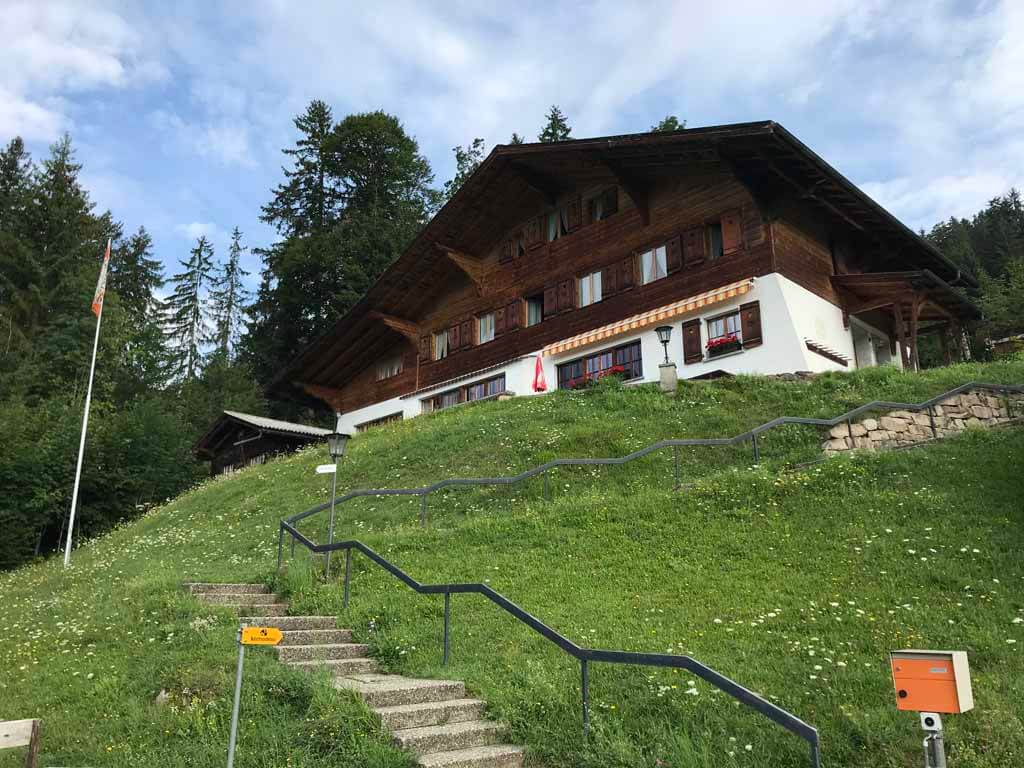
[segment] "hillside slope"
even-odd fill
[[[685,493],[672,493],[671,457],[654,457],[644,466],[560,475],[553,502],[542,501],[539,486],[515,491],[453,493],[431,503],[431,528],[415,526],[418,504],[365,500],[342,512],[338,535],[359,537],[423,580],[484,580],[581,644],[617,649],[688,653],[778,701],[821,729],[827,765],[918,765],[920,740],[912,718],[894,714],[884,654],[897,646],[953,646],[971,651],[978,712],[951,720],[949,736],[956,765],[993,768],[1024,752],[1024,621],[1021,561],[1024,433],[1018,429],[966,435],[936,446],[895,454],[839,459],[780,477],[781,462],[817,458],[819,435],[797,428],[763,442],[763,465],[751,469],[747,450],[685,452],[684,478],[698,483]],[[45,764],[213,766],[223,763],[234,661],[232,618],[199,605],[178,590],[181,580],[271,580],[279,519],[324,499],[325,480],[311,471],[323,458],[315,449],[206,484],[76,552],[69,574],[52,561],[0,576],[0,622],[10,640],[0,648],[0,719],[42,716]],[[729,435],[781,414],[827,417],[872,398],[920,399],[970,379],[1024,382],[1024,364],[957,367],[915,376],[880,369],[796,384],[751,378],[684,386],[675,401],[645,389],[612,388],[479,406],[387,427],[354,440],[339,477],[339,487],[415,485],[444,476],[512,472],[559,455],[618,455],[662,437]],[[800,742],[683,675],[597,667],[592,674],[594,740],[581,743],[577,666],[476,597],[454,599],[451,675],[466,679],[546,765],[804,765]],[[324,679],[305,677],[254,651],[247,666],[239,766],[399,766],[407,759],[384,742],[361,706],[333,691]],[[369,639],[383,661],[408,675],[440,674],[440,601],[417,596],[356,558],[351,612],[339,620]],[[315,584],[300,551],[284,580],[296,612],[340,610],[340,590]]]

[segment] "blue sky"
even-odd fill
[[[37,159],[63,130],[72,133],[92,198],[132,230],[144,224],[155,238],[157,255],[174,270],[198,234],[208,234],[222,255],[232,226],[239,225],[249,246],[267,244],[275,234],[258,221],[259,210],[280,178],[281,149],[295,140],[292,120],[313,97],[327,100],[337,116],[380,108],[399,116],[434,166],[438,186],[452,174],[451,148],[480,135],[490,148],[516,131],[532,139],[552,102],[561,105],[577,137],[643,131],[669,113],[694,126],[761,119],[777,120],[909,225],[926,228],[951,215],[968,216],[1013,185],[1024,187],[1024,1],[966,3],[937,0],[881,0],[668,2],[380,3],[312,2],[60,2],[4,0],[0,26],[0,142],[22,134]]]

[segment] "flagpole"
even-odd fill
[[[79,447],[69,521],[64,552],[64,569],[69,568],[72,542],[83,459],[95,369],[102,316],[102,300],[97,315],[97,319],[91,363]],[[108,239],[107,254],[109,255],[110,242]]]

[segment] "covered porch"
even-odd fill
[[[845,323],[854,333],[859,355],[870,354],[875,362],[858,362],[858,366],[889,362],[887,358],[897,356],[904,369],[919,370],[918,339],[927,334],[937,334],[946,365],[969,357],[964,328],[981,317],[980,312],[969,299],[929,270],[833,275],[831,281],[841,299]],[[869,335],[868,344],[857,345],[856,332],[861,325],[888,333],[891,345],[887,355]]]

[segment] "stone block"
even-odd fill
[[[910,421],[914,420],[914,415],[912,412],[904,410],[897,410],[899,411],[894,411],[889,414],[890,417],[898,418],[903,419]]]
[[[964,423],[966,428],[982,428],[986,425],[979,418],[973,417],[968,419]]]
[[[831,439],[826,442],[826,450],[841,451],[846,451],[849,447],[845,438],[840,439]]]
[[[846,424],[837,424],[830,429],[829,436],[834,439],[842,439],[848,436],[848,428]]]
[[[987,406],[977,405],[971,407],[971,412],[976,419],[990,419],[992,416],[992,409]]]
[[[907,422],[902,419],[891,416],[886,416],[879,419],[880,427],[883,429],[893,432],[904,432],[907,428]]]
[[[860,449],[873,449],[874,445],[873,441],[867,437],[861,436],[854,438],[854,447]]]
[[[851,433],[854,438],[862,437],[868,433],[866,427],[861,424],[857,423],[853,423],[850,428],[851,429]]]
[[[914,423],[918,425],[925,426],[930,426],[931,422],[931,418],[927,412],[922,412],[914,414]]]
[[[870,432],[879,429],[878,420],[871,418],[865,418],[861,423],[866,430]]]
[[[936,416],[941,416],[945,414],[945,407],[941,405],[937,405],[933,407],[933,411]]]

